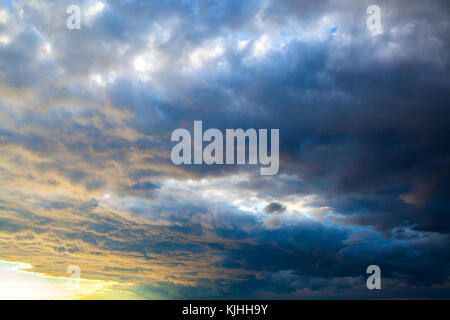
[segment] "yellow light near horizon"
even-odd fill
[[[106,298],[114,295],[114,290],[108,290],[116,283],[97,280],[80,279],[80,287],[78,291],[67,287],[67,282],[68,278],[62,277],[54,277],[29,271],[33,266],[24,263],[0,261],[0,300],[68,300],[83,299]]]
[[[64,292],[44,279],[40,279],[24,272],[19,272],[18,267],[6,268],[0,268],[0,300],[19,300],[23,299],[27,300],[46,299],[64,299]]]

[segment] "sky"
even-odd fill
[[[305,1],[283,0],[181,0],[177,1],[97,0],[0,0],[0,299],[369,299],[450,298],[450,108],[450,3],[446,0],[358,0],[325,0]],[[274,176],[261,176],[258,165],[174,165],[171,160],[171,133],[178,128],[192,130],[194,121],[203,121],[203,128],[232,129],[279,129],[280,171]],[[368,290],[366,268],[377,264],[381,270],[381,290]],[[81,9],[81,29],[67,29],[67,6],[78,5]],[[380,7],[380,29],[367,28],[367,8],[372,4]],[[80,290],[67,287],[69,265],[81,268]]]

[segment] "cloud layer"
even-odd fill
[[[374,34],[366,27],[368,1],[317,1],[307,4],[296,1],[77,1],[82,10],[82,30],[69,30],[65,27],[69,2],[19,0],[2,2],[0,13],[0,260],[27,262],[38,272],[63,277],[68,265],[79,264],[85,278],[117,282],[140,298],[334,298],[449,297],[450,239],[450,205],[449,54],[450,9],[448,1],[380,1],[382,32]],[[177,128],[192,129],[194,120],[202,120],[205,128],[280,128],[280,173],[273,177],[261,177],[257,166],[174,166],[170,159],[170,133]],[[383,292],[370,292],[365,288],[366,269],[371,263],[382,267]]]

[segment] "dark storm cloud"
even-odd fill
[[[243,56],[229,50],[225,57],[233,67],[233,73],[221,72],[205,75],[206,81],[195,80],[197,84],[188,86],[179,84],[193,99],[188,106],[190,113],[173,111],[171,116],[188,123],[201,118],[208,127],[268,127],[281,129],[281,154],[282,172],[294,173],[333,199],[351,197],[355,199],[353,209],[358,210],[357,204],[375,202],[375,207],[359,207],[360,211],[372,211],[373,219],[361,218],[358,223],[366,223],[387,231],[399,225],[408,224],[420,230],[447,232],[447,219],[429,207],[439,207],[441,212],[448,212],[450,152],[447,142],[450,136],[447,121],[449,114],[447,106],[450,99],[448,28],[448,13],[445,2],[435,2],[422,13],[419,2],[407,7],[402,3],[380,5],[386,13],[383,22],[384,33],[374,39],[361,22],[358,28],[344,24],[340,30],[351,30],[352,43],[344,44],[335,39],[314,43],[292,41],[282,53],[274,51],[268,53],[268,58],[252,66],[244,65]],[[318,19],[330,9],[342,18],[357,11],[353,5],[350,13],[343,11],[349,6],[331,5],[326,1],[305,8],[300,3],[297,11],[320,12]],[[230,110],[235,103],[232,97],[239,97],[238,108]],[[189,106],[200,106],[198,111]],[[359,221],[357,217],[347,220]],[[366,21],[363,14],[360,22]],[[383,215],[392,217],[383,220]]]
[[[281,213],[285,211],[286,209],[283,205],[275,202],[273,203],[271,203],[264,208],[264,211],[267,213]]]
[[[244,298],[250,296],[259,298],[280,296],[302,298],[325,297],[332,298],[357,297],[374,298],[402,296],[407,297],[420,296],[419,292],[425,296],[435,293],[433,286],[446,285],[447,279],[448,239],[428,239],[407,244],[381,238],[375,233],[369,233],[357,240],[348,241],[351,230],[345,230],[335,227],[325,227],[319,224],[314,223],[307,225],[283,228],[273,231],[264,231],[253,243],[243,244],[217,253],[223,254],[225,258],[218,266],[230,269],[240,269],[253,270],[262,273],[257,277],[250,275],[244,275],[232,282],[225,279],[200,279],[196,287],[164,285],[148,288],[148,292],[158,292],[164,296],[183,298]],[[369,294],[365,286],[367,266],[375,263],[381,266],[383,281],[383,295]],[[404,290],[409,287],[414,287],[415,291]],[[417,263],[419,258],[429,257]],[[445,294],[446,290],[443,286],[441,293]],[[429,270],[437,270],[432,275]]]

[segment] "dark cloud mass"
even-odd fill
[[[278,203],[274,202],[272,203],[271,203],[264,208],[264,211],[267,213],[280,213],[285,211],[287,209],[282,205]]]
[[[1,2],[0,11],[0,260],[30,262],[37,271],[55,275],[64,274],[66,265],[78,263],[86,277],[131,284],[126,290],[145,298],[359,298],[450,297],[450,108],[450,2],[443,0],[376,1],[381,10],[381,30],[373,32],[366,26],[368,1],[296,1],[290,0],[212,1],[78,1],[83,13],[81,30],[68,30],[65,26],[69,1],[15,1]],[[263,177],[255,166],[174,166],[170,159],[170,133],[177,128],[193,129],[193,121],[202,120],[204,128],[280,128],[280,170],[277,176]],[[371,263],[382,267],[383,291],[376,292],[365,289],[366,269]]]

